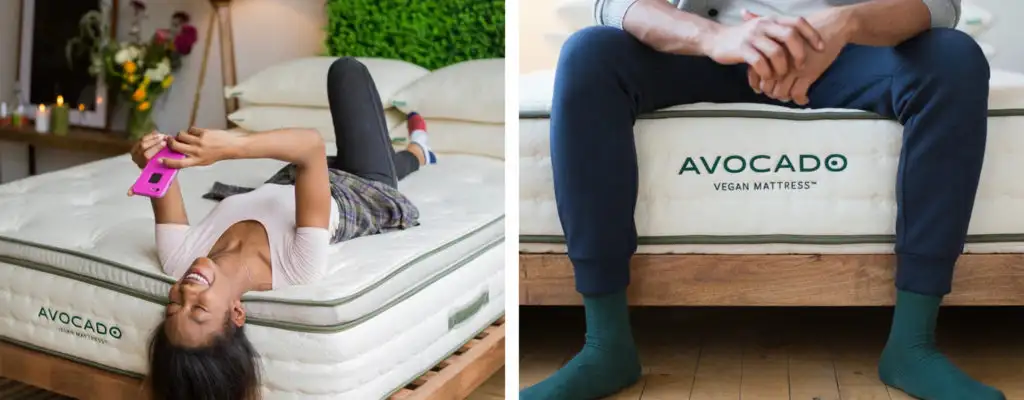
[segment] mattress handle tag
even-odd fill
[[[464,307],[456,310],[449,315],[448,322],[449,331],[465,322],[478,313],[483,307],[489,303],[489,291],[485,291],[473,301]]]

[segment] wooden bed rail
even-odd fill
[[[883,306],[892,304],[895,296],[894,281],[895,255],[634,255],[629,296],[631,304],[650,306]],[[955,274],[952,293],[945,298],[945,305],[999,306],[1024,305],[1024,254],[969,254],[960,257]],[[575,290],[571,265],[565,254],[534,254],[520,253],[520,305],[581,305],[581,298]]]
[[[142,380],[109,372],[58,357],[46,354],[2,341],[0,341],[0,376],[25,383],[48,391],[82,400],[145,400],[149,398],[143,389]]]

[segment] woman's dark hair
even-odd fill
[[[147,381],[153,400],[254,400],[260,398],[259,356],[245,335],[244,327],[237,327],[226,317],[224,330],[207,346],[192,348],[181,347],[171,343],[165,329],[166,321],[162,322],[156,329],[149,343],[150,363],[150,371]]]

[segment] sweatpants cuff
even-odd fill
[[[954,268],[957,258],[939,258],[908,254],[897,254],[896,287],[900,290],[931,296],[943,296],[950,293]]]
[[[577,291],[585,296],[597,296],[624,291],[630,282],[630,272],[629,267],[631,257],[620,260],[610,261],[602,260],[598,261],[592,260],[572,260],[574,268],[576,287]]]

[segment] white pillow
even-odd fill
[[[977,38],[992,27],[994,18],[990,12],[983,8],[978,6],[972,2],[964,1],[961,7],[961,16],[956,28],[966,33],[975,38]]]
[[[519,80],[519,111],[520,115],[524,114],[537,113],[545,114],[550,112],[552,103],[555,75],[555,70],[542,70],[520,75]]]
[[[327,90],[327,74],[330,66],[338,57],[307,57],[284,62],[267,68],[255,74],[234,87],[225,88],[226,98],[237,98],[244,103],[254,105],[274,105],[320,107],[328,107]],[[366,66],[376,86],[385,108],[389,107],[390,99],[397,91],[418,79],[429,74],[429,70],[406,61],[378,58],[355,58]]]
[[[310,128],[317,129],[325,141],[331,143],[335,141],[333,122],[329,109],[321,108],[270,106],[251,106],[242,108],[228,116],[228,119],[246,131],[255,132],[286,128]],[[386,123],[389,131],[405,121],[405,114],[392,108],[384,111]]]
[[[417,112],[426,118],[440,118],[456,120],[497,123],[504,123],[504,66],[505,59],[482,59],[458,63],[434,71],[428,75],[412,83],[392,96],[392,105],[405,112]]]
[[[439,162],[444,162],[443,154],[469,154],[504,159],[505,124],[497,124],[461,121],[425,119],[428,133],[428,143],[432,150],[443,155]],[[403,122],[391,130],[390,137],[395,138],[407,138],[408,134],[407,124]],[[396,149],[402,149],[407,142],[397,146]]]

